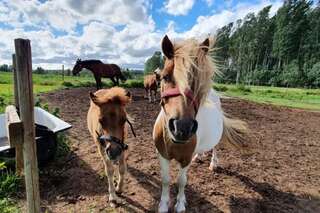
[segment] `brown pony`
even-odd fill
[[[127,129],[126,122],[128,122],[132,129],[131,123],[127,120],[126,105],[131,102],[131,94],[120,87],[114,87],[110,89],[101,89],[94,93],[90,93],[90,107],[87,116],[87,122],[89,131],[93,138],[93,139],[97,146],[105,167],[105,171],[108,178],[109,190],[109,202],[113,205],[120,201],[115,192],[121,192],[123,188],[124,175],[126,171],[126,158],[128,145],[124,143],[124,142],[127,137]],[[119,162],[119,181],[115,190],[113,179],[114,169],[114,163]]]
[[[153,131],[153,138],[157,150],[161,168],[162,188],[161,198],[159,206],[159,213],[168,212],[170,199],[169,193],[170,177],[170,161],[174,159],[179,163],[180,167],[178,178],[178,193],[175,206],[175,212],[185,212],[186,199],[184,191],[187,181],[187,172],[193,157],[194,156],[210,150],[224,138],[230,143],[240,148],[245,147],[244,138],[246,130],[244,123],[238,120],[227,118],[223,112],[217,101],[218,97],[212,87],[212,80],[215,72],[217,71],[209,53],[210,47],[210,40],[206,39],[204,42],[200,43],[194,39],[190,39],[176,43],[172,43],[166,35],[162,41],[162,50],[165,56],[165,64],[161,74],[161,104],[162,108],[155,123]]]
[[[155,73],[144,76],[144,83],[145,95],[144,97],[149,99],[149,103],[153,102],[152,101],[152,90],[154,94],[154,102],[156,102],[156,100],[157,90],[159,85],[158,85],[160,81],[160,74],[161,70],[158,68],[153,72]]]
[[[96,81],[96,86],[97,90],[101,89],[102,87],[102,83],[101,78],[110,78],[114,85],[119,85],[119,79],[124,82],[126,81],[126,77],[123,75],[119,66],[115,64],[104,64],[102,61],[98,60],[84,60],[78,59],[75,64],[72,71],[73,75],[77,75],[83,68],[90,70],[93,74]]]

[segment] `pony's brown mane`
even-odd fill
[[[131,97],[128,96],[126,90],[120,87],[113,87],[109,89],[102,89],[95,92],[94,95],[96,96],[95,99],[96,99],[95,102],[100,104],[113,103],[117,102],[118,103],[121,105],[125,105],[131,102]]]
[[[203,49],[208,47],[202,47],[196,39],[188,39],[183,41],[174,43],[174,71],[173,73],[175,81],[180,90],[182,94],[187,89],[192,89],[195,97],[197,97],[200,103],[204,101],[213,83],[213,76],[218,72],[210,53],[213,49],[214,39],[210,39],[210,45],[207,54]]]

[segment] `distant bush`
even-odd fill
[[[130,88],[142,88],[144,87],[143,82],[142,80],[130,80],[132,81],[127,81],[124,85],[125,87]]]
[[[310,69],[307,73],[308,82],[314,87],[320,87],[320,62],[319,62],[315,64],[314,64],[311,70]]]
[[[67,81],[63,81],[65,82],[62,82],[62,86],[69,87],[73,87],[74,86],[73,83]]]
[[[217,91],[224,92],[228,90],[229,89],[225,86],[215,85],[212,87]]]
[[[44,74],[47,72],[41,67],[37,67],[36,70],[33,71],[34,73],[39,74]]]
[[[242,84],[239,85],[235,88],[239,91],[246,93],[251,93],[252,92],[250,87],[248,87]]]

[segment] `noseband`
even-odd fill
[[[182,94],[179,89],[180,88],[175,87],[174,88],[166,89],[166,90],[161,92],[161,98],[167,98],[174,97],[182,95]],[[189,89],[186,89],[183,94],[191,101],[191,103],[194,107],[196,113],[198,112],[199,104],[198,98],[197,100],[194,96],[194,95],[193,91]]]
[[[108,142],[113,143],[119,146],[123,151],[128,149],[128,146],[125,142],[124,144],[124,140],[122,140],[116,137],[109,135],[108,136],[100,134],[96,131],[96,133],[98,137],[98,141],[101,143],[103,143]],[[127,119],[126,121],[129,125],[134,136],[135,138],[136,136],[135,131],[134,131],[132,123]]]

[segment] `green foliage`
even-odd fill
[[[2,64],[1,66],[0,64],[0,71],[7,72],[11,72],[12,68],[12,67],[6,64]]]
[[[148,59],[145,64],[144,69],[144,73],[147,74],[152,72],[156,69],[158,68],[162,68],[163,66],[163,59],[161,53],[162,52],[156,51],[151,58]]]
[[[307,71],[307,76],[309,84],[310,84],[315,87],[320,87],[320,62],[319,62],[315,64],[314,64],[312,68],[308,73]]]
[[[130,88],[142,88],[144,87],[143,82],[142,80],[131,80],[127,81],[124,85],[125,87]]]
[[[57,136],[57,148],[55,156],[56,159],[61,159],[59,158],[66,156],[69,152],[70,154],[70,147],[69,142],[65,134],[63,133],[58,133]]]
[[[65,81],[63,83],[62,81],[62,86],[69,87],[73,87],[74,86],[71,82]]]
[[[0,199],[0,212],[3,213],[19,213],[21,212],[17,206],[16,205],[14,201],[8,198],[2,198],[4,199]]]
[[[315,81],[318,70],[312,69],[315,64],[320,62],[320,3],[315,7],[311,7],[311,1],[305,0],[298,0],[296,1],[286,1],[278,10],[275,16],[269,17],[270,6],[263,8],[257,15],[250,13],[244,18],[224,26],[217,32],[216,52],[213,56],[220,64],[224,75],[215,79],[218,83],[228,83],[283,86],[290,87],[319,87],[319,84]]]
[[[41,67],[37,67],[36,70],[33,71],[34,73],[39,74],[44,74],[47,72]]]

